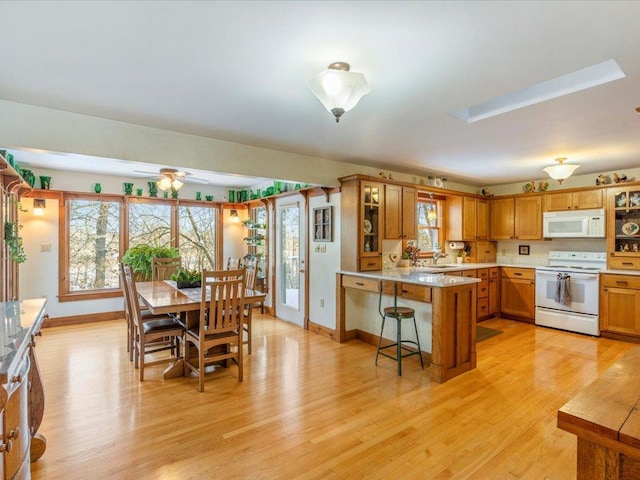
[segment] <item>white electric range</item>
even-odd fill
[[[548,266],[536,267],[536,303],[535,324],[596,336],[600,336],[599,321],[599,272],[606,268],[606,252],[599,252],[550,251],[548,259]]]

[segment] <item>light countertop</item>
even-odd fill
[[[410,268],[394,268],[377,271],[366,272],[338,271],[338,273],[367,278],[373,278],[378,280],[395,281],[401,281],[406,283],[429,286],[438,288],[469,284],[478,283],[482,280],[475,278],[445,275],[445,273],[433,272],[433,268],[429,267],[412,267]],[[455,270],[451,267],[449,270]],[[459,267],[464,267],[464,264]],[[462,268],[457,269],[462,270]]]

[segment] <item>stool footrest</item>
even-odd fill
[[[410,352],[405,354],[401,355],[402,358],[408,357],[413,355],[417,355],[421,354],[420,349],[414,350],[409,348],[404,345],[406,343],[413,345],[418,346],[417,342],[407,340],[403,340],[401,345],[401,349]],[[396,348],[398,343],[394,343],[389,345],[379,348],[378,352],[379,354],[396,361],[399,361],[396,355],[392,356],[382,350],[390,348]]]

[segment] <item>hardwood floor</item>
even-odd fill
[[[36,349],[45,386],[46,412],[40,430],[49,440],[45,455],[31,467],[33,479],[253,479],[575,479],[576,437],[556,428],[556,410],[635,345],[563,332],[502,319],[483,321],[483,325],[505,331],[478,344],[478,368],[442,385],[430,382],[428,371],[421,371],[416,356],[405,360],[403,378],[397,377],[395,362],[383,358],[374,366],[375,348],[355,340],[342,345],[267,316],[255,315],[253,355],[245,355],[244,383],[238,383],[235,368],[218,370],[207,377],[205,393],[197,393],[197,377],[161,380],[162,366],[148,368],[142,384],[127,357],[124,320],[45,329]]]

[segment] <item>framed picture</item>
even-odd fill
[[[313,223],[314,241],[319,242],[332,242],[332,206],[327,206],[325,207],[314,208],[313,213],[314,217]]]
[[[529,245],[519,245],[519,255],[529,255],[530,253],[530,249]]]

